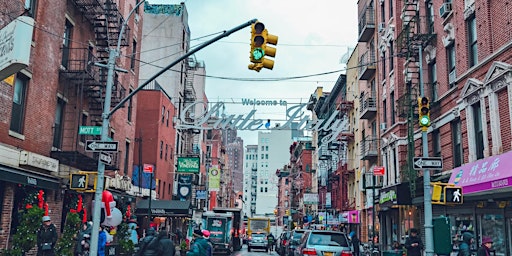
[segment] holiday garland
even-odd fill
[[[80,225],[81,221],[79,215],[75,212],[69,212],[67,215],[63,232],[56,245],[56,255],[65,256],[74,256],[74,250],[76,242],[74,238],[80,229]]]

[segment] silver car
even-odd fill
[[[251,249],[257,248],[258,249],[262,249],[268,252],[268,244],[267,239],[265,234],[257,233],[256,234],[252,234],[248,241],[248,250],[250,253]]]
[[[342,232],[335,231],[319,230],[312,230],[305,233],[301,240],[300,244],[295,250],[295,256],[311,255],[326,256],[352,256],[353,249],[350,243],[346,234]]]

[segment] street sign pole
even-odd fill
[[[126,72],[128,71],[116,68],[115,63],[120,51],[121,42],[126,25],[130,17],[141,4],[146,2],[146,0],[141,0],[130,12],[122,24],[118,39],[117,47],[114,49],[109,48],[109,57],[107,65],[96,63],[94,65],[109,69],[108,70],[107,75],[107,82],[105,90],[104,106],[103,108],[102,119],[101,140],[106,141],[108,137],[109,120],[113,113],[119,109],[138,92],[165,72],[174,66],[195,53],[209,45],[221,39],[230,35],[235,32],[251,25],[257,21],[257,19],[253,19],[234,28],[223,32],[223,33],[192,49],[148,79],[142,84],[138,86],[135,90],[122,100],[115,106],[111,108],[112,87],[114,82],[114,70]],[[105,169],[105,164],[98,158],[98,180],[94,200],[93,223],[90,248],[90,256],[96,256],[98,248],[99,229],[101,217],[101,203],[104,186],[103,182]]]
[[[430,172],[428,168],[423,168],[424,202],[424,212],[425,242],[425,250],[426,256],[434,256],[433,232],[432,217],[432,203],[431,199]],[[420,91],[421,97],[424,97],[423,72],[423,64],[423,59],[422,55],[423,47],[421,43],[419,46],[419,75]],[[427,129],[422,129],[422,149],[423,157],[428,157],[428,146]]]

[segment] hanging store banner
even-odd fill
[[[177,161],[178,168],[177,172],[182,173],[199,173],[200,169],[200,161],[199,157],[178,157],[178,163]]]
[[[206,190],[196,190],[196,199],[205,200],[207,199],[207,194]]]
[[[331,208],[331,192],[327,192],[326,195],[326,208]]]
[[[213,165],[209,170],[208,181],[208,185],[209,191],[219,191],[220,189],[220,171],[218,165]]]
[[[314,193],[305,193],[303,199],[305,205],[318,205],[318,194]]]
[[[34,23],[34,19],[27,16],[20,16],[0,30],[0,81],[1,81],[10,76],[27,67],[29,64]]]
[[[182,200],[186,200],[190,199],[192,188],[192,175],[186,174],[179,174],[178,179],[178,193],[181,201]]]

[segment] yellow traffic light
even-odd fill
[[[427,131],[428,127],[431,125],[430,118],[430,108],[429,99],[426,97],[418,97],[418,112],[419,124],[423,131]]]
[[[432,200],[433,202],[437,202],[441,201],[442,191],[443,193],[443,187],[441,185],[437,184],[432,184]]]
[[[286,216],[290,216],[290,210],[286,210],[285,213]]]
[[[277,215],[278,214],[278,210],[276,209],[274,209],[274,215]]]
[[[253,64],[249,64],[248,68],[259,72],[262,68],[273,69],[274,64],[273,60],[266,57],[267,56],[271,57],[275,57],[276,52],[276,48],[266,45],[268,44],[272,45],[276,45],[278,40],[277,36],[269,34],[263,23],[258,21],[251,25],[251,43],[250,60]]]

